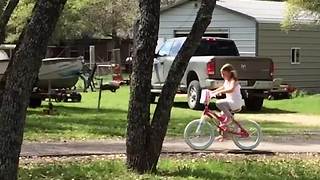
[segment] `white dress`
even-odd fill
[[[241,88],[240,84],[236,82],[235,88],[233,92],[231,93],[226,93],[226,98],[225,100],[229,103],[231,110],[238,110],[242,108],[243,105],[244,107],[244,102],[242,98],[241,92]],[[231,82],[227,81],[225,81],[223,86],[224,86],[225,89],[229,89],[231,85]]]

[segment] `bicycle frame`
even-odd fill
[[[220,125],[216,122],[219,122],[219,115],[213,111],[211,110],[210,110],[209,106],[211,98],[210,93],[208,90],[206,93],[205,103],[204,101],[205,108],[202,114],[201,118],[201,122],[196,131],[197,132],[199,131],[200,127],[203,123],[204,121],[208,121],[207,118],[208,116],[213,123],[221,132],[226,132],[231,134],[238,135],[244,138],[248,137],[250,136],[248,132],[242,127],[240,123],[233,119],[232,121],[240,128],[240,132],[229,131],[231,130],[228,128],[225,129],[219,126]]]

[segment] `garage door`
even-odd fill
[[[213,30],[208,30],[206,31],[204,36],[211,37],[230,38],[229,37],[229,29],[217,29]],[[189,34],[190,30],[174,30],[174,37],[185,37]]]

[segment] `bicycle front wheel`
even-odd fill
[[[184,134],[185,141],[192,149],[199,150],[204,150],[208,148],[213,142],[215,137],[215,132],[213,127],[209,122],[199,119],[198,120],[194,120],[187,125],[185,129]]]
[[[238,134],[233,134],[232,138],[235,145],[241,149],[242,150],[252,150],[256,148],[260,143],[262,139],[262,132],[261,128],[258,123],[257,123],[253,121],[240,121],[239,123],[242,128],[248,133],[248,136],[240,135],[242,133]],[[232,123],[232,125],[233,131],[237,132],[242,131],[236,123]]]

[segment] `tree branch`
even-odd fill
[[[151,124],[152,131],[151,138],[153,140],[151,143],[150,148],[154,148],[152,151],[161,153],[162,143],[167,131],[168,124],[169,122],[174,99],[178,86],[179,85],[190,60],[200,43],[202,37],[211,21],[214,8],[216,4],[216,0],[202,0],[201,5],[191,31],[186,40],[175,59],[172,65],[165,83],[162,90]],[[161,143],[156,143],[160,141]]]
[[[134,42],[133,65],[133,72],[131,76],[131,80],[130,99],[128,113],[127,142],[126,140],[127,150],[127,164],[128,168],[143,173],[150,170],[153,165],[150,161],[152,154],[146,151],[149,141],[150,119],[150,108],[151,86],[152,69],[155,50],[157,43],[159,27],[160,7],[160,0],[139,0],[140,13],[141,15],[134,28]]]
[[[1,15],[0,20],[0,44],[1,44],[5,41],[6,33],[6,28],[12,14],[17,5],[18,5],[19,1],[20,0],[10,0],[7,5],[5,9]]]
[[[66,0],[38,0],[33,10],[32,17],[29,23],[25,26],[24,33],[22,33],[14,54],[5,73],[5,85],[0,94],[1,105],[0,110],[0,180],[6,180],[17,179],[17,173],[19,161],[19,156],[23,139],[23,135],[26,115],[26,112],[33,86],[37,79],[42,60],[45,56],[48,42],[51,35],[55,28],[56,24],[66,2]]]

